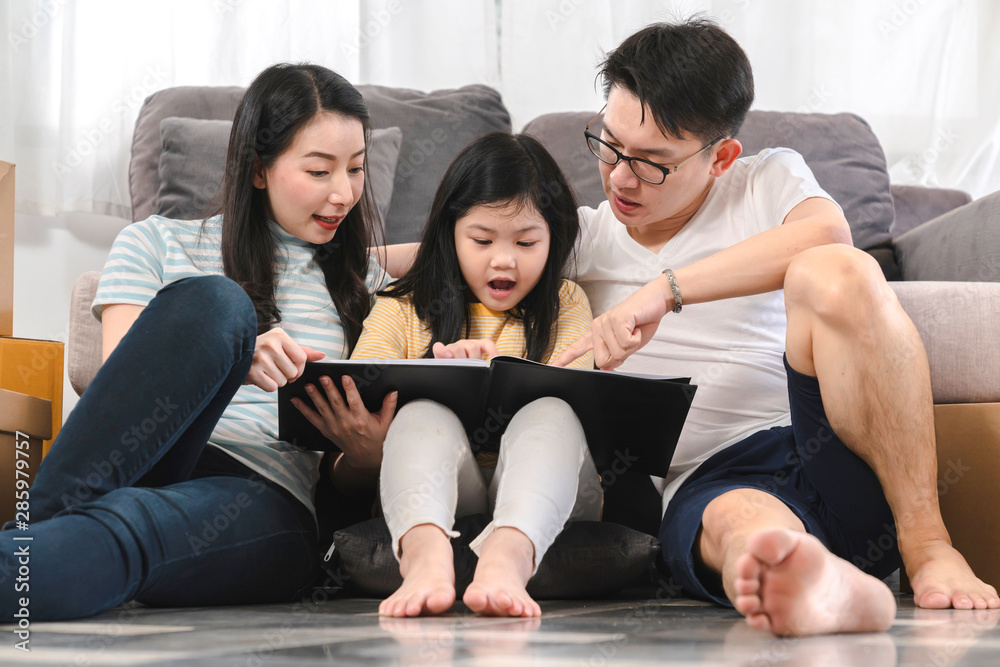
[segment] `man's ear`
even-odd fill
[[[714,160],[710,172],[712,176],[719,177],[723,175],[732,166],[742,153],[742,146],[738,139],[732,138],[728,138],[721,141],[714,150]]]
[[[260,162],[258,157],[255,156],[253,162],[253,184],[255,188],[263,190],[267,188],[266,174]]]

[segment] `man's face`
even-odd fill
[[[654,185],[640,180],[623,159],[614,166],[599,162],[603,188],[616,218],[630,228],[666,229],[682,226],[700,207],[713,180],[711,172],[715,151],[714,146],[685,164],[677,172],[668,174],[662,184]],[[671,168],[698,152],[704,145],[700,140],[689,135],[682,138],[664,136],[647,108],[643,122],[642,106],[636,96],[624,89],[616,86],[610,90],[600,137],[618,151],[629,157],[638,157]]]

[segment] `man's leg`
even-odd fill
[[[785,278],[785,297],[788,320],[786,354],[789,365],[798,372],[818,378],[827,417],[837,436],[875,472],[895,519],[899,549],[919,607],[998,608],[1000,601],[994,588],[980,581],[952,545],[940,514],[937,491],[937,460],[928,361],[919,335],[883,278],[877,263],[865,253],[839,244],[810,249],[793,259]]]

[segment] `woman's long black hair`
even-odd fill
[[[406,274],[378,294],[399,297],[410,295],[419,318],[430,326],[433,340],[423,356],[432,357],[433,342],[450,343],[469,336],[468,290],[457,257],[455,231],[456,222],[477,206],[498,207],[513,205],[535,209],[547,223],[551,238],[548,256],[540,281],[509,314],[523,321],[526,343],[525,358],[544,362],[558,314],[561,274],[580,230],[575,200],[558,165],[541,144],[531,136],[494,132],[476,139],[461,151],[449,167],[435,195],[429,216],[413,266]]]
[[[254,169],[268,169],[293,142],[296,134],[318,114],[325,111],[356,119],[362,123],[367,147],[370,139],[369,113],[360,92],[343,77],[328,69],[314,64],[285,64],[273,65],[260,73],[247,89],[237,109],[230,138],[223,184],[222,214],[223,220],[221,251],[225,275],[240,284],[251,298],[257,313],[259,335],[282,321],[275,297],[276,274],[275,265],[276,241],[267,223],[268,207],[267,191],[253,187]],[[367,178],[361,199],[349,212],[331,242],[315,246],[317,259],[323,271],[328,289],[342,324],[349,351],[353,349],[371,305],[366,285],[370,248],[380,227]],[[366,153],[364,167],[368,166]]]

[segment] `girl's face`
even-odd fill
[[[544,218],[530,205],[520,206],[508,204],[500,207],[477,206],[457,221],[455,228],[455,241],[458,260],[465,280],[475,298],[489,308],[496,311],[505,311],[514,307],[537,285],[543,274],[548,256],[550,243],[550,231]]]
[[[359,201],[363,190],[365,142],[362,124],[358,119],[328,112],[321,112],[299,130],[289,148],[281,154],[270,168],[257,170],[254,175],[254,187],[267,191],[269,206],[268,215],[288,233],[302,240],[317,244],[326,243],[333,239],[337,229],[353,206]]]

